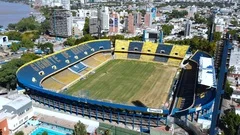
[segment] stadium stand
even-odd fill
[[[88,72],[92,70],[92,68],[88,67],[86,69],[81,71],[79,74],[82,76],[83,76],[88,73]]]
[[[149,42],[145,42],[142,49],[142,53],[155,53],[158,46],[156,43]],[[141,54],[140,60],[147,61],[153,61],[154,59],[154,55],[151,55]]]
[[[200,51],[196,51],[192,56],[190,59],[193,60],[199,64],[199,61],[201,56],[206,57],[212,57],[210,55],[204,52]]]
[[[70,67],[69,70],[73,71],[71,72],[79,73],[88,67],[81,62],[78,63]]]
[[[172,56],[174,56],[183,57],[181,58],[185,57],[186,53],[188,50],[189,46],[183,45],[174,45],[172,48],[172,49],[169,55]],[[168,63],[169,64],[176,66],[179,66],[182,60],[177,59],[173,58],[169,58]]]
[[[52,77],[58,81],[63,83],[64,84],[68,84],[79,78],[80,76],[72,72],[68,69],[66,69],[62,71],[57,73],[58,74],[53,75]]]
[[[173,46],[169,45],[159,44],[155,53],[158,54],[162,54],[169,55],[171,51]]]
[[[94,68],[101,64],[101,62],[95,59],[94,56],[92,56],[88,58],[83,61],[83,63],[89,67]]]
[[[170,53],[170,56],[178,56],[183,58],[184,57],[185,57],[187,51],[189,47],[190,46],[182,45],[173,45],[172,49]]]
[[[173,58],[169,58],[167,62],[169,65],[178,66],[179,66],[182,60],[177,59]]]
[[[166,63],[167,62],[169,58],[166,56],[167,57],[161,56],[156,55],[153,60],[157,62],[162,62]]]
[[[140,59],[141,54],[132,53],[128,53],[128,54],[127,58],[130,59]]]
[[[110,53],[106,54],[108,53],[102,54],[104,53],[99,53],[94,55],[94,59],[101,62],[104,62],[110,59],[112,57],[108,57],[112,55]]]
[[[120,52],[127,52],[129,47],[129,42],[131,41],[120,40],[116,40],[115,43],[115,50],[116,54],[115,52],[115,58],[118,59],[126,59],[127,57],[127,53],[117,53]]]
[[[30,84],[34,83],[36,85],[41,86],[40,81],[44,78],[45,78],[54,73],[69,67],[70,66],[72,66],[72,63],[75,63],[88,56],[99,51],[102,51],[111,50],[111,44],[110,40],[99,40],[97,41],[92,41],[86,42],[82,44],[65,49],[60,52],[57,52],[52,54],[33,61],[24,65],[24,69],[19,68],[17,75],[21,76],[21,80],[24,80],[25,83],[29,83]],[[28,72],[31,71],[31,73]]]
[[[143,42],[130,42],[128,50],[130,52],[141,52],[143,47]],[[127,58],[132,59],[140,59],[141,55],[140,53],[128,53],[128,54]]]
[[[61,83],[56,81],[56,80],[51,77],[47,78],[47,79],[43,81],[41,85],[43,85],[41,86],[50,90],[57,91],[57,92],[62,89],[65,85]]]
[[[180,82],[178,88],[179,88],[179,92],[177,96],[178,98],[178,102],[177,104],[180,110],[184,110],[192,106],[194,102],[194,96],[197,83],[197,76],[198,74],[197,63],[193,62],[194,61],[189,60],[188,63],[190,65],[191,69],[189,69],[187,68],[182,70]]]

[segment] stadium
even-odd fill
[[[34,100],[50,107],[74,114],[111,122],[122,123],[126,125],[131,125],[133,129],[138,129],[143,132],[149,132],[150,128],[168,124],[169,116],[179,118],[185,116],[185,121],[198,121],[198,119],[209,120],[212,112],[212,106],[215,98],[216,78],[212,57],[208,54],[204,52],[198,51],[193,54],[189,54],[189,46],[147,42],[118,40],[113,43],[109,40],[96,40],[89,41],[43,57],[26,64],[17,70],[17,77],[19,86],[25,89],[27,94]]]

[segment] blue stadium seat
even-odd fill
[[[59,70],[66,68],[72,64],[98,51],[105,50],[110,50],[111,48],[111,44],[110,40],[103,40],[101,41],[95,41],[91,42],[81,45],[75,46],[62,52],[60,52],[45,58],[32,63],[20,69],[17,74],[18,79],[24,80],[25,84],[26,83],[32,84],[36,86],[40,86],[40,81],[45,77]]]
[[[158,56],[157,55],[154,57],[154,61],[161,62],[167,62],[168,61],[168,57]]]
[[[71,70],[77,73],[79,73],[83,70],[87,68],[88,67],[84,65],[80,62],[81,63],[78,63],[70,67]]]
[[[169,55],[172,49],[172,45],[167,45],[159,44],[155,53],[162,54]]]
[[[140,59],[141,55],[141,54],[128,53],[127,58],[132,59]]]
[[[215,98],[215,94],[214,90],[210,90],[206,92],[205,91],[204,97],[201,98],[200,96],[197,96],[195,102],[195,106],[200,105],[201,103],[202,106],[208,103],[214,99]]]
[[[199,64],[199,61],[201,56],[206,57],[212,58],[211,57],[210,55],[206,53],[201,51],[196,51],[198,52],[194,52],[196,53],[190,58]]]
[[[129,51],[141,52],[142,51],[143,43],[141,42],[130,42],[128,50]]]

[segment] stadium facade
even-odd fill
[[[52,54],[33,61],[24,65],[18,69],[17,74],[18,83],[20,87],[23,87],[32,99],[45,105],[50,107],[74,114],[111,122],[122,123],[126,125],[131,125],[133,129],[138,128],[143,132],[148,132],[151,127],[157,127],[163,125],[167,125],[169,122],[169,117],[179,118],[184,117],[186,122],[189,121],[198,121],[198,119],[211,120],[212,109],[215,97],[216,83],[214,64],[213,58],[208,54],[204,52],[198,51],[193,54],[189,57],[189,46],[167,44],[159,43],[116,40],[115,44],[108,40],[96,40],[83,43]],[[160,108],[152,108],[108,102],[81,97],[70,96],[47,88],[42,85],[43,81],[52,76],[82,62],[84,59],[89,58],[99,53],[104,54],[106,53],[111,54],[111,59],[131,59],[143,61],[158,62],[172,66],[178,66],[180,70],[178,77],[173,80],[171,90],[169,90],[169,96],[170,94],[168,105]],[[80,81],[81,78],[75,79]]]

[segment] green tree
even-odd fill
[[[215,42],[218,41],[222,40],[221,39],[222,33],[220,32],[214,32],[213,36],[214,34],[214,37],[213,38]]]
[[[11,44],[10,49],[14,52],[18,51],[20,47],[20,44],[18,43],[12,43],[12,46]]]
[[[162,25],[162,28],[164,35],[169,35],[171,32],[173,28],[173,25]]]
[[[34,43],[30,40],[28,39],[24,39],[21,43],[22,48],[23,47],[27,47],[25,48],[29,49],[34,47]]]
[[[50,28],[50,21],[51,20],[47,19],[42,22],[39,30],[41,34],[42,33],[45,34]]]
[[[15,30],[16,26],[16,24],[11,23],[9,24],[8,25],[8,29],[11,30]]]
[[[36,59],[40,58],[41,57],[33,53],[26,53],[21,56],[21,60],[25,63],[29,62]]]
[[[16,40],[21,41],[22,37],[20,32],[14,31],[10,31],[6,33],[5,33],[7,37],[8,35],[9,40]]]
[[[22,41],[25,40],[30,40],[35,41],[38,37],[39,39],[40,35],[39,31],[35,30],[37,31],[29,31],[22,33],[21,38],[22,36]]]
[[[234,20],[231,21],[231,24],[235,25],[233,26],[238,26],[238,21],[234,19]]]
[[[237,32],[237,30],[229,30],[228,33],[232,35],[235,35]]]
[[[72,16],[76,17],[74,16],[76,16],[76,12],[74,11],[70,11],[72,12]]]
[[[76,45],[87,41],[93,40],[96,39],[89,34],[85,34],[87,35],[83,35],[85,36],[81,38],[76,40],[75,43]]]
[[[223,132],[225,132],[225,134],[232,135],[237,135],[237,129],[239,128],[240,122],[240,117],[237,113],[236,115],[235,112],[231,111],[227,112],[225,114],[221,119],[221,121],[224,125],[227,130]]]
[[[225,87],[225,91],[224,95],[225,93],[225,98],[230,99],[231,96],[233,92],[233,88],[229,86],[231,85],[230,84],[229,81],[226,81]]]
[[[231,66],[230,68],[229,66],[228,73],[234,73],[236,70],[235,66]]]
[[[53,44],[48,42],[49,43],[39,44],[38,46],[41,50],[48,53],[49,54],[53,53],[54,52],[53,47],[54,45]]]
[[[111,132],[109,130],[105,130],[104,135],[111,135]]]
[[[84,124],[79,121],[78,123],[74,125],[73,135],[86,135],[87,134],[86,127]]]
[[[49,132],[45,131],[41,134],[44,135],[48,135],[48,133]]]
[[[27,62],[28,62],[37,58],[39,58],[39,56],[37,56],[34,54],[27,54],[29,53],[22,55],[23,56],[19,59],[13,59],[7,63],[2,66],[2,68],[0,68],[0,86],[4,87],[10,90],[11,89],[16,89],[17,80],[16,76],[16,72],[18,68]]]
[[[40,24],[37,22],[36,22],[34,17],[27,17],[29,18],[24,18],[17,23],[16,25],[16,29],[21,32],[32,30],[36,30],[39,29]]]
[[[75,45],[76,39],[72,37],[71,37],[67,38],[67,39],[63,44],[66,46],[71,46]]]
[[[194,15],[194,19],[196,23],[202,24],[202,23],[206,24],[207,23],[207,19],[203,18],[205,17],[199,16],[201,15],[197,13],[195,14]]]
[[[14,134],[15,135],[24,135],[24,132],[23,131],[19,131]]]
[[[88,34],[89,34],[89,18],[86,17],[85,20],[83,31],[83,35]]]

